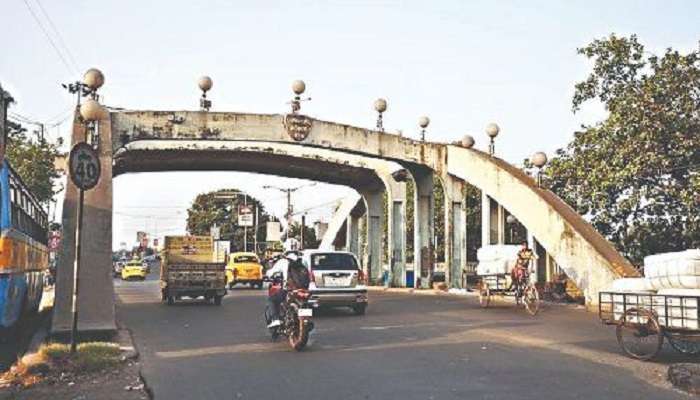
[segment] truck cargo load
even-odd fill
[[[225,263],[217,261],[214,249],[214,243],[212,238],[208,236],[166,236],[164,243],[164,253],[160,279],[161,283],[162,300],[167,301],[169,305],[184,297],[196,298],[203,297],[205,301],[213,300],[216,305],[220,305],[223,297],[226,293],[225,284]]]

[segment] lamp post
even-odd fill
[[[494,157],[495,151],[495,139],[498,135],[500,131],[500,127],[495,123],[491,123],[487,125],[485,130],[490,139],[489,150],[489,154]]]
[[[379,131],[384,132],[383,121],[383,113],[386,111],[387,107],[387,102],[384,98],[380,98],[376,100],[375,99],[374,106],[375,111],[377,111],[378,115],[376,125],[376,127]]]
[[[292,90],[295,95],[293,99],[289,104],[291,104],[292,112],[294,115],[300,111],[302,101],[308,101],[312,99],[310,97],[302,100],[301,95],[305,92],[306,86],[304,80],[296,80],[292,82]]]
[[[70,344],[70,352],[75,353],[77,345],[78,302],[79,290],[79,279],[81,263],[81,251],[84,197],[84,192],[95,187],[99,180],[101,171],[99,157],[95,148],[99,146],[97,122],[106,117],[106,110],[97,102],[98,96],[96,92],[104,83],[104,75],[98,70],[93,68],[87,71],[83,78],[83,82],[77,82],[69,86],[69,91],[78,94],[79,113],[81,122],[85,123],[85,135],[83,140],[75,144],[71,150],[69,160],[69,171],[71,179],[78,189],[79,199],[77,206],[77,223],[75,233],[75,256],[73,272],[72,317]],[[90,95],[89,99],[80,105],[80,96]]]
[[[201,91],[202,91],[202,95],[200,99],[200,109],[203,111],[209,111],[212,104],[211,100],[208,100],[206,96],[207,92],[212,88],[213,84],[212,79],[208,76],[201,76],[198,81],[198,85]]]
[[[506,222],[509,227],[510,235],[510,242],[513,243],[513,226],[516,222],[516,218],[512,215],[509,214],[506,219]]]
[[[532,155],[530,160],[533,165],[538,168],[537,175],[537,186],[540,187],[542,186],[542,169],[546,164],[548,160],[546,154],[543,152],[537,152]]]
[[[420,117],[418,122],[421,129],[421,141],[425,143],[425,137],[426,129],[430,122],[430,121],[429,117],[425,116],[421,116],[423,117]]]

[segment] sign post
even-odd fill
[[[252,207],[247,204],[247,195],[244,200],[246,204],[238,206],[238,226],[242,226],[244,229],[244,251],[248,251],[247,244],[247,228],[254,225],[254,219],[253,214]]]
[[[77,332],[78,310],[77,302],[79,291],[79,275],[81,260],[81,246],[84,199],[84,192],[93,188],[97,185],[101,172],[101,168],[97,152],[87,142],[79,142],[71,150],[69,160],[69,167],[70,177],[72,181],[77,187],[79,191],[79,198],[77,214],[77,224],[75,236],[75,258],[73,276],[72,317],[71,342],[71,352],[75,353],[77,345]]]

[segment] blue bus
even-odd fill
[[[37,199],[28,189],[17,174],[5,159],[0,167],[0,332],[9,331],[23,315],[38,311],[43,291],[43,276],[48,267],[48,216]]]

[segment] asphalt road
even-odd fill
[[[508,302],[498,302],[494,308],[482,311],[473,297],[423,295],[371,292],[367,316],[355,316],[344,310],[323,312],[315,317],[316,328],[309,348],[301,353],[291,350],[285,342],[270,343],[262,319],[265,291],[240,288],[231,290],[220,307],[193,302],[166,306],[159,301],[158,284],[153,273],[146,282],[116,282],[118,300],[117,313],[120,323],[131,330],[141,354],[144,377],[158,399],[535,399],[673,399],[687,397],[671,389],[665,379],[668,362],[698,360],[685,359],[666,349],[657,362],[647,364],[621,356],[612,328],[601,326],[593,314],[563,306],[546,306],[538,316],[532,318]]]

